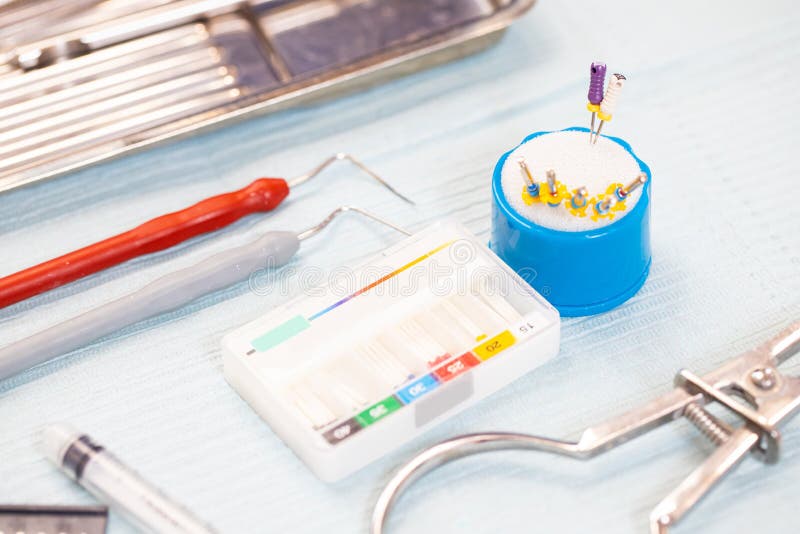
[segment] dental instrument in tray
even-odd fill
[[[596,144],[600,136],[602,130],[605,123],[611,121],[616,107],[617,101],[627,78],[622,74],[618,73],[614,73],[610,78],[603,98],[599,105],[598,117],[601,119],[597,129],[594,133],[594,138],[591,144]]]
[[[224,377],[321,480],[339,480],[556,356],[561,332],[558,312],[466,229],[455,222],[443,221],[414,234],[351,272],[320,287],[230,333],[223,339]]]
[[[471,54],[496,42],[512,22],[533,6],[535,0],[237,0],[5,0],[0,3],[0,193],[137,150],[245,118],[341,94]]]
[[[406,232],[376,215],[356,207],[342,206],[333,211],[320,223],[298,233],[287,231],[269,231],[253,242],[218,253],[194,265],[160,277],[137,291],[0,349],[0,381],[25,370],[77,349],[132,324],[179,308],[201,297],[245,280],[258,270],[283,266],[294,256],[303,241],[316,235],[341,213],[352,212],[362,215],[402,232]]]
[[[675,390],[619,417],[585,430],[576,442],[558,440],[525,434],[495,432],[459,436],[430,447],[415,457],[395,474],[377,500],[372,517],[371,534],[383,534],[389,513],[398,497],[414,480],[443,465],[466,456],[499,450],[529,450],[546,452],[582,459],[592,458],[666,423],[684,417],[717,447],[710,457],[654,508],[650,516],[650,534],[665,534],[707,494],[715,485],[750,453],[757,459],[768,464],[778,463],[782,445],[780,427],[796,415],[800,405],[800,377],[782,375],[777,367],[800,350],[800,320],[767,342],[731,360],[718,369],[701,377],[682,369],[675,378]],[[744,421],[741,426],[730,426],[709,412],[705,407],[716,403]]]
[[[203,200],[185,209],[158,217],[142,224],[133,229],[7,276],[0,278],[0,309],[140,256],[167,249],[194,237],[221,229],[248,215],[271,211],[281,204],[290,191],[315,177],[336,161],[348,161],[395,195],[410,204],[415,204],[395,189],[386,181],[353,156],[345,153],[336,153],[307,173],[288,180],[280,178],[260,178],[240,190],[219,195]]]

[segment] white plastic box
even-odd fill
[[[320,479],[331,482],[343,478],[540,365],[558,354],[560,327],[559,313],[460,224],[443,221],[406,239],[332,284],[321,286],[227,335],[223,340],[225,378]]]

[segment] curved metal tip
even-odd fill
[[[384,179],[350,154],[341,152],[333,155],[328,158],[319,165],[307,173],[296,177],[288,181],[288,186],[292,189],[302,184],[315,177],[332,164],[338,161],[348,161],[356,166],[387,189],[393,194],[411,205],[416,205],[413,201],[398,191]]]
[[[389,227],[408,236],[412,235],[410,232],[366,210],[353,206],[345,205],[337,208],[318,224],[299,233],[297,237],[300,241],[307,239],[314,236],[326,227],[339,215],[346,212],[354,212],[367,217],[373,220]]]

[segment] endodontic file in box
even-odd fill
[[[549,360],[558,353],[560,329],[559,313],[465,228],[453,222],[441,222],[414,235],[387,250],[339,280],[314,289],[227,335],[223,341],[225,375],[228,381],[320,479],[332,482],[353,472]]]

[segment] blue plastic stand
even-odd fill
[[[648,177],[637,203],[629,213],[609,225],[592,230],[573,232],[554,230],[537,225],[524,218],[508,203],[502,191],[501,171],[512,149],[501,157],[494,170],[492,183],[493,199],[492,230],[490,246],[495,253],[559,310],[562,316],[587,316],[607,311],[623,303],[638,291],[648,276],[651,259],[650,236],[650,184],[652,176],[649,167],[634,154],[629,144],[619,138],[607,137],[623,147],[638,163],[640,168]],[[537,132],[525,138],[523,144],[538,136],[553,132]],[[587,128],[574,127],[564,130],[590,132]]]

